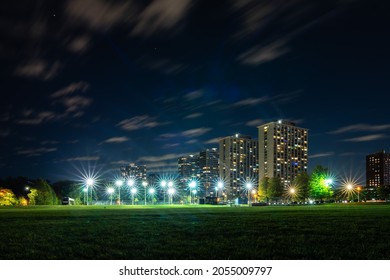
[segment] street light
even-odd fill
[[[248,206],[250,206],[250,190],[251,190],[253,186],[252,183],[248,182],[247,181],[246,185],[248,196]]]
[[[150,188],[149,191],[149,193],[151,197],[151,204],[153,204],[153,201],[155,190],[154,188]]]
[[[348,202],[349,200],[350,194],[353,190],[353,185],[351,184],[347,184],[346,186],[348,197]]]
[[[146,205],[146,188],[148,184],[145,180],[144,182],[143,180],[142,185],[144,188],[144,205]]]
[[[88,204],[88,189],[91,188],[91,204],[92,202],[92,187],[94,183],[94,180],[91,178],[87,178],[86,181],[87,191],[86,189],[87,195],[87,206]]]
[[[196,181],[192,180],[189,184],[190,192],[190,203],[192,203],[192,194],[191,196],[192,189],[195,189],[197,185]]]
[[[134,205],[134,196],[137,192],[137,189],[136,188],[132,188],[131,190],[132,198],[132,205]]]
[[[85,199],[89,197],[87,197],[88,195],[88,188],[86,187],[83,188],[84,196],[84,204],[88,204],[86,202],[88,201]]]
[[[194,199],[194,205],[195,203],[195,198],[197,191],[195,188],[194,190],[192,190],[193,195]]]
[[[112,195],[114,192],[114,188],[111,187],[107,189],[107,193],[110,194],[110,201],[111,199],[110,205],[112,205]]]
[[[360,201],[360,196],[359,196],[361,188],[360,186],[357,187],[358,197],[358,204]]]
[[[216,190],[216,196],[218,199],[218,190],[221,189],[222,190],[224,186],[224,183],[222,181],[218,181],[217,183]]]
[[[171,188],[169,188],[168,191],[169,196],[170,204],[172,204],[172,197],[175,192],[175,189]],[[169,186],[169,183],[168,184]]]
[[[165,199],[166,195],[166,191],[167,181],[163,180],[160,184],[163,189],[164,193],[163,191],[164,199],[164,205],[166,202],[166,197]]]
[[[115,184],[118,188],[119,194],[118,198],[119,196],[119,205],[121,205],[121,204],[120,189],[123,184],[123,181],[119,179],[120,180],[116,180]]]

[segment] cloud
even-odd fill
[[[216,137],[218,138],[213,138],[208,140],[203,143],[205,144],[212,144],[219,143],[219,140],[222,138],[220,137]]]
[[[259,45],[252,48],[243,54],[239,55],[238,59],[241,63],[251,65],[257,65],[262,64],[266,62],[274,60],[288,52],[289,50],[286,45],[288,43],[284,40],[278,40],[265,46]]]
[[[182,154],[178,154],[172,153],[171,154],[167,154],[162,156],[145,156],[141,157],[136,161],[143,162],[159,162],[166,161],[170,160],[177,159],[182,156]]]
[[[191,0],[154,0],[141,12],[137,20],[137,22],[131,33],[132,35],[136,35],[149,36],[159,31],[165,31],[177,26],[177,25],[182,19],[186,14],[190,6]]]
[[[57,75],[61,65],[59,61],[56,61],[52,63],[50,63],[42,59],[36,59],[20,65],[15,69],[14,74],[18,76],[33,78],[39,78],[37,79],[47,80],[51,79]]]
[[[198,142],[196,139],[193,139],[186,141],[186,144],[194,144]]]
[[[5,138],[3,137],[7,137],[10,133],[10,130],[8,129],[4,129],[6,130],[0,130],[0,137]]]
[[[390,124],[379,125],[359,124],[355,124],[353,125],[342,127],[334,131],[328,132],[331,134],[339,134],[349,132],[363,132],[361,131],[368,132],[385,131],[389,129],[390,129]]]
[[[123,120],[115,126],[119,126],[124,130],[130,131],[137,130],[145,128],[152,128],[163,124],[156,122],[155,118],[148,115],[138,115],[140,116],[131,117],[133,118]]]
[[[63,161],[71,162],[74,161],[96,161],[100,159],[100,157],[98,156],[84,156],[80,157],[76,157],[64,159]]]
[[[254,126],[256,127],[260,125],[264,124],[264,120],[260,119],[256,119],[246,122],[246,125],[249,126]]]
[[[79,96],[74,96],[72,97],[67,97],[63,99],[62,100],[63,105],[67,108],[66,111],[68,113],[75,113],[74,116],[81,116],[84,112],[81,110],[86,107],[87,107],[92,103],[92,99],[87,97]]]
[[[72,22],[84,25],[94,30],[106,30],[116,25],[132,18],[132,17],[136,11],[131,1],[119,1],[111,2],[100,0],[84,0],[80,1],[76,0],[68,1],[66,6],[65,10]]]
[[[30,125],[37,125],[51,121],[57,120],[58,119],[62,117],[62,116],[57,114],[57,113],[49,111],[45,111],[35,114],[31,112],[23,119],[16,120],[15,122],[19,124]]]
[[[269,101],[271,99],[267,96],[263,96],[265,97],[255,98],[250,98],[244,99],[233,104],[232,106],[238,107],[239,106],[246,106],[255,105]]]
[[[334,152],[327,152],[325,153],[320,153],[314,154],[309,156],[309,158],[317,158],[326,157],[334,155]]]
[[[54,145],[59,144],[59,141],[47,140],[43,141],[41,141],[40,144],[43,145],[49,145],[47,144],[51,145]]]
[[[184,94],[184,98],[188,101],[191,101],[195,99],[197,99],[203,96],[203,92],[200,90],[196,90],[198,91],[194,91],[189,93],[185,95]]]
[[[81,36],[73,39],[67,46],[70,51],[76,53],[81,53],[87,50],[91,40],[90,36]]]
[[[103,141],[103,143],[121,143],[129,141],[129,138],[125,137],[111,137],[113,138],[109,138]]]
[[[116,165],[127,165],[130,163],[128,161],[120,160],[118,161],[109,162],[111,163],[109,164]]]
[[[199,128],[187,130],[181,133],[182,136],[189,137],[197,137],[203,135],[211,130],[211,128],[207,128],[201,127],[203,128]]]
[[[188,115],[184,118],[187,119],[192,119],[200,117],[204,114],[202,113],[195,113]]]
[[[372,135],[369,135],[363,136],[352,138],[342,140],[342,141],[347,142],[365,142],[372,141],[380,139],[388,138],[389,137],[384,134],[376,134]]]
[[[53,93],[50,97],[53,98],[57,98],[65,96],[75,92],[75,91],[79,91],[84,92],[89,88],[89,84],[85,82],[81,81],[80,82],[74,83],[72,83],[64,88],[61,89]]]
[[[21,149],[16,152],[19,155],[34,156],[38,156],[42,154],[43,153],[53,152],[57,150],[57,148],[47,148],[41,147],[43,148],[24,149]]]

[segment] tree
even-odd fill
[[[328,169],[322,166],[318,165],[313,171],[310,178],[310,196],[316,199],[320,199],[321,200],[324,198],[329,197],[333,195],[333,192],[331,187],[332,186],[327,183],[328,178],[329,180]]]
[[[259,199],[263,200],[264,198],[268,204],[269,201],[269,196],[267,196],[268,190],[268,184],[269,178],[265,176],[260,180],[259,184],[258,193]]]
[[[388,200],[390,197],[390,185],[387,185],[383,186],[379,186],[377,189],[377,191],[379,199]]]
[[[268,184],[267,195],[268,197],[274,200],[278,200],[279,198],[283,196],[284,187],[279,177],[273,177],[268,180]]]
[[[29,190],[31,191],[27,194],[27,195],[29,199],[29,205],[36,205],[36,198],[38,195],[38,190],[33,188]]]
[[[18,204],[18,200],[12,190],[8,189],[0,189],[0,206],[9,206],[16,205]]]
[[[45,180],[41,179],[35,183],[35,186],[38,192],[37,191],[37,195],[35,198],[35,204],[38,205],[53,205],[58,204],[58,200],[56,195],[54,191],[50,185],[45,181]]]
[[[304,201],[309,198],[310,194],[310,189],[311,191],[310,184],[310,177],[306,172],[302,172],[297,175],[293,181],[293,185],[296,186],[297,190],[297,194],[298,198]]]

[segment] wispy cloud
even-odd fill
[[[267,96],[263,96],[265,97],[255,98],[250,98],[244,99],[233,104],[232,106],[246,106],[255,105],[269,101],[271,99]]]
[[[138,161],[141,162],[159,162],[171,160],[176,159],[182,156],[182,154],[170,153],[172,154],[168,154],[161,156],[144,156],[139,158]]]
[[[123,130],[130,131],[137,130],[145,128],[151,128],[156,127],[163,124],[157,122],[155,117],[152,117],[148,115],[138,115],[140,116],[131,117],[133,118],[123,120],[116,125],[116,126],[120,126]]]
[[[53,93],[50,97],[53,98],[57,98],[62,97],[68,95],[77,91],[85,92],[89,87],[89,84],[85,82],[81,81],[80,82],[72,83],[69,85]]]
[[[197,137],[203,135],[208,132],[211,131],[211,128],[208,128],[202,127],[200,128],[192,129],[184,131],[181,134],[186,137]]]
[[[260,119],[256,119],[246,122],[246,125],[249,126],[254,126],[256,127],[265,123],[264,120]]]
[[[177,27],[177,25],[182,19],[186,14],[190,7],[191,1],[189,0],[154,0],[140,13],[138,17],[137,22],[131,33],[133,35],[149,36],[159,31],[164,31],[172,29],[173,27]]]
[[[129,138],[125,137],[111,137],[113,138],[109,138],[103,141],[103,143],[121,143],[129,141]]]
[[[48,111],[44,111],[42,112],[37,113],[31,112],[31,114],[30,115],[25,117],[26,118],[16,120],[15,122],[19,124],[30,125],[37,125],[51,121],[57,120],[57,119],[61,118],[61,116],[54,112]]]
[[[106,30],[131,18],[137,10],[135,6],[133,6],[131,1],[126,1],[110,2],[99,0],[84,0],[80,1],[76,0],[67,1],[65,9],[68,16],[72,21],[72,23],[82,25],[94,30]]]
[[[18,155],[35,156],[39,156],[43,153],[47,153],[56,151],[58,149],[54,147],[50,148],[47,148],[43,147],[41,148],[37,148],[25,149],[21,149],[16,152]]]
[[[43,80],[47,80],[51,79],[56,76],[61,66],[60,62],[56,61],[52,63],[50,63],[42,59],[34,59],[36,60],[29,61],[22,64],[18,66],[17,67],[14,72],[15,75],[25,77],[42,79]]]
[[[124,160],[120,160],[118,161],[114,161],[110,162],[110,164],[115,165],[128,165],[129,163],[129,162]]]
[[[63,161],[71,162],[74,161],[96,161],[100,159],[100,156],[82,156],[80,157],[76,157],[64,159]]]
[[[342,141],[349,142],[365,142],[377,140],[387,138],[389,137],[384,134],[376,134],[372,135],[369,135],[363,136],[352,138],[342,140]]]
[[[85,52],[88,48],[91,40],[91,37],[87,35],[82,36],[78,37],[77,37],[71,40],[67,47],[72,52],[77,53],[81,53]]]
[[[184,118],[187,119],[192,119],[200,117],[204,114],[202,113],[195,113],[188,115]]]
[[[199,98],[203,96],[203,91],[199,90],[195,91],[189,93],[185,95],[184,94],[184,98],[188,101],[191,101]]]
[[[335,134],[339,134],[349,132],[374,132],[379,131],[377,132],[389,130],[390,128],[390,124],[377,125],[361,124],[353,124],[355,125],[346,126],[330,132],[328,133]]]
[[[253,65],[257,65],[274,60],[279,57],[290,51],[289,50],[286,40],[281,39],[264,46],[260,45],[253,47],[238,57],[238,60],[244,64]]]
[[[334,155],[334,152],[327,152],[325,153],[320,153],[314,154],[309,156],[309,158],[315,158],[328,157]]]
[[[203,143],[207,144],[215,144],[220,142],[218,141],[222,138],[220,137],[216,137],[218,138],[213,138],[208,140]]]

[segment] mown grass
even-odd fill
[[[152,206],[148,207],[116,206],[62,206],[7,208],[0,208],[0,259],[7,259],[186,259],[370,259],[390,259],[390,205],[382,204],[338,205],[323,205],[276,207],[262,207],[180,206]]]

